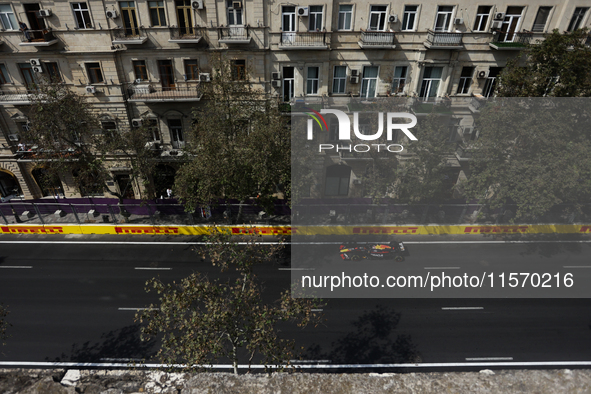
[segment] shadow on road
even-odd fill
[[[108,362],[123,362],[147,360],[156,353],[155,346],[157,341],[144,342],[140,340],[140,325],[135,324],[105,333],[101,335],[101,340],[95,343],[89,341],[82,344],[73,344],[70,354],[64,354],[50,361],[59,362]]]

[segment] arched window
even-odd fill
[[[345,165],[335,165],[329,166],[326,170],[325,196],[347,196],[349,191],[349,185],[351,173],[351,168]]]

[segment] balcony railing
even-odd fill
[[[250,43],[250,26],[232,26],[230,27],[218,27],[218,41],[221,43],[225,43],[229,44],[236,43],[234,44],[243,43]]]
[[[29,88],[25,87],[5,86],[0,92],[0,103],[5,104],[17,104],[21,105],[26,104],[32,104],[34,100],[32,95],[36,93],[34,87]]]
[[[423,44],[428,48],[438,49],[457,48],[461,48],[463,44],[462,43],[462,33],[448,32],[436,32],[428,29],[427,41]]]
[[[492,41],[489,45],[495,49],[521,49],[525,47],[530,44],[533,37],[533,32],[522,32],[518,33],[512,32],[506,32],[498,31],[494,36]]]
[[[359,44],[361,48],[367,47],[372,48],[395,48],[395,32],[375,31],[368,31],[362,30],[361,32]]]
[[[325,32],[285,32],[281,33],[279,45],[280,49],[328,49],[327,33]]]
[[[46,29],[44,30],[27,30],[23,33],[22,42],[18,45],[23,46],[49,46],[54,44],[58,41],[53,34],[52,29]]]
[[[202,92],[199,81],[194,84],[188,84],[185,86],[173,86],[165,87],[149,85],[137,85],[133,84],[128,86],[127,90],[128,100],[134,102],[170,102],[174,101],[181,102],[187,102],[200,101],[202,96]]]
[[[113,30],[113,37],[112,44],[123,44],[127,45],[138,44],[143,44],[147,39],[147,35],[144,29],[137,27],[133,28],[124,28],[118,28]]]
[[[200,27],[171,27],[169,29],[170,33],[170,37],[169,42],[184,43],[198,43],[201,39],[203,35]]]

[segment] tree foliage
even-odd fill
[[[10,325],[6,320],[6,316],[7,317],[9,313],[7,309],[5,308],[3,304],[0,304],[0,344],[4,345],[6,344],[5,342],[8,337],[7,330]]]
[[[211,58],[212,67],[211,82],[206,84],[203,93],[205,105],[194,111],[194,125],[190,132],[189,143],[186,150],[191,154],[191,159],[178,170],[174,190],[189,210],[203,204],[210,204],[219,198],[234,199],[244,201],[251,197],[258,197],[264,203],[270,204],[278,184],[282,184],[289,196],[290,180],[290,131],[287,118],[281,116],[276,102],[267,97],[266,93],[256,89],[250,81],[248,70],[244,74],[238,74],[231,61],[220,55]]]
[[[530,44],[527,50],[522,52],[524,57],[511,60],[501,74],[497,89],[497,97],[541,97],[545,96],[558,97],[591,97],[591,47],[587,45],[588,33],[585,28],[571,32],[561,33],[557,30],[545,35],[544,40]]]
[[[254,361],[268,366],[286,366],[296,357],[294,340],[279,338],[277,326],[282,322],[291,321],[302,327],[318,322],[319,316],[311,311],[318,304],[314,299],[292,299],[289,291],[283,292],[275,303],[266,303],[263,299],[263,287],[254,272],[255,266],[271,259],[278,248],[256,245],[257,237],[250,237],[242,242],[232,241],[230,234],[217,229],[209,240],[211,244],[203,252],[203,257],[209,259],[224,272],[232,270],[228,279],[212,278],[200,273],[195,273],[177,283],[165,283],[155,278],[147,282],[147,291],[155,291],[159,296],[159,303],[149,306],[154,309],[136,314],[136,320],[145,324],[142,328],[143,339],[153,338],[161,334],[162,343],[158,356],[163,363],[173,366],[183,364],[183,369],[198,370],[217,361],[229,359],[236,374],[240,363],[251,365]]]

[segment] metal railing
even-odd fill
[[[233,26],[229,27],[218,27],[218,34],[219,40],[225,40],[229,41],[234,40],[244,40],[249,39],[250,35],[249,26]]]
[[[147,36],[145,30],[139,27],[130,28],[124,27],[126,28],[121,28],[113,29],[113,35],[114,39],[119,40],[132,40]]]
[[[0,102],[33,102],[32,94],[35,94],[35,90],[33,88],[29,89],[25,87],[7,86],[5,84],[0,92]]]
[[[463,33],[445,32],[436,32],[428,29],[427,42],[432,46],[462,46],[462,37]]]
[[[322,32],[285,32],[281,33],[280,38],[280,45],[284,47],[322,47],[327,46],[327,35],[326,30]]]
[[[200,82],[196,82],[193,84],[188,84],[185,86],[171,86],[167,87],[148,85],[138,85],[132,84],[127,87],[128,100],[139,101],[162,100],[201,99],[202,93]]]
[[[372,31],[368,31],[362,30],[360,37],[361,41],[364,45],[371,46],[373,45],[378,46],[391,46],[395,44],[395,33],[393,32]]]
[[[201,29],[197,27],[169,27],[170,35],[171,40],[197,40],[201,39],[203,35]]]
[[[42,30],[26,30],[23,34],[22,38],[22,42],[48,42],[56,39],[51,29],[46,29]]]
[[[513,32],[504,32],[500,31],[495,34],[493,38],[492,43],[498,46],[509,47],[522,47],[530,44],[533,37],[533,32],[519,32],[521,33]]]

